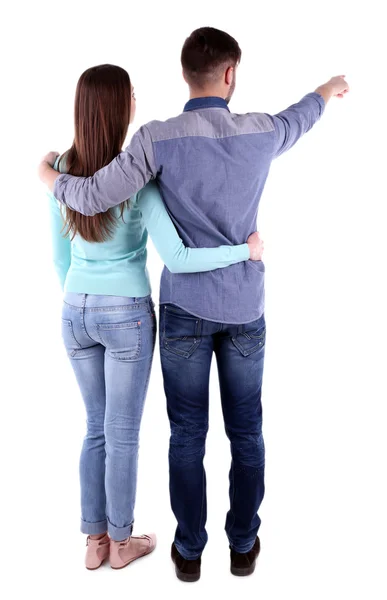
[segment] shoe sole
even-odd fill
[[[256,565],[256,561],[255,560],[251,566],[250,564],[250,567],[243,568],[239,568],[233,567],[231,564],[231,573],[235,576],[237,576],[242,577],[251,575],[254,573]]]
[[[92,567],[94,568],[88,567],[86,565],[86,569],[90,571],[93,571],[99,569],[107,560],[107,558],[103,560],[97,567]]]
[[[199,574],[189,574],[183,573],[178,569],[176,565],[175,566],[175,570],[177,578],[181,581],[191,583],[198,581],[200,578],[200,571]]]
[[[141,555],[138,556],[132,559],[128,562],[121,566],[117,567],[110,566],[114,570],[120,570],[126,567],[130,564],[139,559],[149,555],[150,554],[154,551],[156,546],[150,550]]]

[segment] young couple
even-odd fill
[[[112,568],[121,568],[155,549],[155,535],[132,536],[135,498],[139,431],[150,373],[156,333],[156,322],[146,267],[146,248],[148,231],[164,263],[160,295],[160,352],[171,432],[169,453],[171,506],[178,523],[171,552],[179,580],[196,581],[200,578],[201,556],[206,543],[206,480],[203,462],[208,424],[209,378],[213,353],[217,361],[225,429],[231,444],[230,507],[225,524],[231,552],[231,573],[242,576],[252,574],[260,548],[258,510],[264,496],[264,450],[261,399],[265,344],[263,243],[255,232],[258,206],[272,160],[289,148],[318,121],[331,97],[343,97],[349,88],[343,77],[335,77],[286,110],[274,116],[258,113],[232,114],[227,107],[234,91],[241,51],[237,42],[229,35],[212,27],[195,30],[183,45],[181,61],[190,96],[182,114],[165,122],[152,121],[139,129],[124,152],[122,146],[135,113],[135,97],[128,73],[118,66],[104,65],[88,69],[79,79],[75,102],[75,138],[71,149],[59,157],[51,152],[39,166],[40,179],[52,189],[51,208],[55,263],[65,291],[62,320],[63,337],[87,410],[87,430],[80,461],[82,532],[87,535],[86,567],[95,570],[109,557]]]

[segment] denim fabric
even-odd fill
[[[66,293],[62,313],[62,332],[64,341],[85,405],[87,417],[87,431],[83,445],[80,462],[81,504],[81,532],[88,534],[98,534],[107,531],[113,540],[120,541],[131,535],[136,492],[137,468],[140,426],[151,368],[156,332],[156,321],[151,297],[134,298]]]
[[[266,329],[264,315],[252,323],[244,325],[230,325],[202,320],[173,305],[162,305],[160,312],[160,351],[171,431],[169,455],[171,505],[178,523],[175,538],[176,547],[183,557],[189,560],[194,559],[201,555],[207,541],[206,525],[206,479],[203,462],[208,424],[210,368],[213,352],[217,360],[223,413],[226,433],[230,441],[232,460],[230,472],[230,508],[226,520],[226,531],[230,545],[236,552],[247,552],[252,548],[260,525],[258,510],[264,495],[264,473],[265,453],[262,432],[262,417],[261,394],[264,361]]]

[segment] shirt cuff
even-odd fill
[[[238,255],[241,260],[242,261],[246,261],[250,259],[250,251],[249,247],[247,243],[238,246]]]
[[[60,198],[61,190],[61,185],[65,183],[72,176],[65,174],[60,174],[56,179],[54,184],[53,195],[58,199]],[[63,204],[65,203],[61,200],[58,200]]]
[[[322,115],[325,109],[326,105],[324,98],[318,93],[317,92],[314,92],[307,94],[307,96],[305,97],[312,98],[318,102],[320,109],[320,116]]]

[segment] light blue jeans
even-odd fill
[[[150,297],[134,298],[65,293],[62,317],[62,335],[85,405],[87,417],[87,431],[83,445],[80,462],[81,504],[81,532],[92,535],[101,534],[107,531],[113,540],[120,541],[130,536],[132,532],[136,489],[140,424],[150,375],[156,334],[156,322],[153,303]]]

